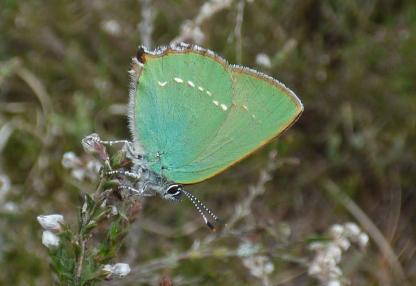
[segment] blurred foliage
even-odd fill
[[[282,137],[235,167],[208,181],[190,188],[225,219],[231,214],[236,203],[246,196],[248,186],[256,180],[257,170],[265,164],[268,150],[277,149],[281,158],[290,160],[276,171],[265,195],[254,202],[253,212],[259,231],[252,236],[266,237],[264,225],[270,225],[277,231],[277,222],[286,222],[291,228],[291,241],[302,243],[307,235],[324,231],[330,224],[354,219],[355,215],[326,192],[328,182],[334,184],[355,202],[381,231],[396,253],[410,284],[416,283],[415,266],[416,232],[415,191],[416,155],[416,2],[409,0],[328,0],[256,0],[245,3],[241,34],[241,64],[257,68],[279,79],[296,92],[305,104],[305,111],[299,121]],[[142,39],[139,29],[143,1],[78,1],[0,0],[0,174],[7,176],[11,183],[9,190],[0,196],[0,251],[0,285],[52,285],[47,253],[40,242],[41,232],[35,218],[40,213],[61,212],[69,222],[77,221],[75,210],[79,203],[79,189],[86,191],[95,189],[90,182],[76,182],[61,166],[62,154],[67,151],[81,152],[80,139],[95,131],[103,138],[129,138],[125,113],[129,80],[127,73],[130,61]],[[147,200],[138,223],[127,238],[124,253],[135,264],[179,250],[188,248],[194,240],[203,238],[207,233],[189,203],[172,205],[157,198]],[[181,275],[190,279],[197,277],[198,285],[249,285],[256,283],[234,257],[219,262],[213,258],[188,260],[177,267],[160,272],[160,279],[165,275]],[[238,0],[229,7],[214,15],[200,26],[204,37],[201,44],[219,53],[234,64],[239,57],[239,40],[235,33]],[[151,5],[154,12],[153,47],[167,44],[179,33],[182,22],[195,17],[204,1],[177,0],[173,1],[153,1]],[[364,257],[349,257],[345,267],[353,285],[399,285],[398,281],[377,244],[373,244]],[[287,280],[292,266],[275,259],[276,281],[286,285],[309,285],[311,281],[304,273]],[[255,57],[263,52],[271,58],[271,67],[256,66]],[[200,229],[188,235],[184,229],[200,225]]]

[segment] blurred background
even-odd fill
[[[273,269],[266,280],[255,275],[249,265],[236,256],[224,257],[214,251],[204,257],[189,257],[170,263],[162,258],[187,251],[195,243],[211,235],[188,201],[175,205],[154,197],[146,201],[119,254],[118,260],[128,262],[133,269],[150,269],[146,275],[134,271],[129,279],[118,281],[118,285],[156,285],[165,278],[175,281],[175,285],[319,285],[319,281],[310,277],[307,265],[314,255],[306,249],[308,242],[325,233],[335,223],[355,222],[371,239],[366,251],[350,250],[343,255],[340,266],[351,285],[397,285],[416,285],[416,144],[416,2],[408,0],[332,0],[328,1],[308,0],[239,0],[205,1],[185,0],[165,1],[135,0],[106,1],[102,0],[77,1],[0,0],[0,270],[0,285],[51,285],[53,280],[46,249],[41,243],[41,231],[35,216],[45,213],[61,213],[70,224],[76,225],[80,191],[93,191],[96,183],[94,177],[80,171],[74,175],[60,163],[65,152],[74,152],[82,162],[84,154],[79,140],[95,131],[104,139],[130,138],[126,115],[129,81],[128,70],[139,43],[152,48],[175,41],[196,43],[215,51],[229,61],[257,69],[273,76],[295,91],[304,103],[305,110],[298,122],[281,137],[234,167],[210,180],[188,188],[226,221],[235,216],[237,206],[243,206],[252,188],[264,188],[265,192],[249,202],[247,215],[238,220],[234,234],[216,240],[213,249],[236,248],[247,242],[275,251],[266,253]],[[271,180],[262,181],[262,170],[267,170]]]

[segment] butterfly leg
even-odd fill
[[[117,170],[112,170],[114,171],[109,171],[105,173],[105,174],[109,176],[116,175],[120,175],[136,180],[140,180],[141,178],[141,173],[136,173],[127,171]]]
[[[125,150],[127,151],[128,157],[141,160],[142,159],[142,155],[135,151],[137,150],[134,149],[134,145],[132,141],[126,140],[112,140],[106,141],[100,140],[100,144],[101,143],[104,145],[110,146],[110,147],[117,144],[122,144],[123,148],[127,148]]]
[[[85,137],[82,141],[83,147],[90,151],[94,151],[96,152],[101,150],[103,148],[99,148],[98,149],[97,144],[99,145],[110,146],[118,144],[122,144],[122,148],[125,148],[127,152],[130,157],[135,158],[137,153],[134,149],[134,143],[128,140],[101,140],[101,139],[98,134],[94,133]]]
[[[113,146],[111,145],[120,144],[126,144],[124,145],[132,144],[132,142],[127,140],[110,140],[106,141],[104,140],[100,140],[100,144],[101,143],[104,145]]]
[[[93,146],[94,143],[99,143],[99,144],[111,146],[116,144],[120,144],[133,146],[133,144],[131,141],[127,140],[111,140],[107,141],[105,140],[101,140],[100,136],[96,133],[92,133],[84,138],[82,143],[87,147],[89,147]]]
[[[133,187],[125,185],[119,185],[118,187],[119,189],[123,189],[128,191],[133,194],[140,196],[153,196],[153,194],[147,193],[146,193],[144,189],[142,190],[137,189]]]

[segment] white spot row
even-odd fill
[[[202,86],[199,86],[197,87],[199,91],[203,92],[205,91],[208,96],[212,96],[212,94],[209,90],[205,90]],[[184,83],[184,81],[183,79],[178,77],[174,77],[174,81],[177,83]],[[187,83],[190,87],[194,88],[196,87],[195,83],[189,80],[188,79]],[[159,81],[159,85],[163,87],[165,85],[161,85]]]
[[[227,111],[228,109],[227,105],[223,104],[220,104],[220,102],[216,100],[213,100],[212,103],[217,106],[219,106],[222,110],[223,111]],[[212,96],[212,94],[209,90],[205,90],[202,86],[199,86],[197,87],[199,91],[203,92],[205,91],[208,96]],[[177,83],[184,83],[184,81],[183,79],[178,77],[174,77],[173,80]],[[196,86],[193,81],[187,80],[187,82],[186,82],[189,87],[195,88]],[[164,82],[158,81],[158,85],[162,87],[164,87],[168,82],[166,81]],[[244,105],[243,107],[248,111],[248,108]]]
[[[212,103],[217,106],[218,106],[224,111],[226,111],[228,109],[227,105],[223,104],[220,104],[220,102],[216,100],[213,100]]]

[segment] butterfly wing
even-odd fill
[[[167,48],[156,53],[144,53],[142,60],[144,64],[130,105],[132,112],[132,132],[137,135],[136,140],[141,144],[150,163],[150,169],[177,183],[195,183],[213,176],[245,157],[284,131],[297,119],[303,108],[298,98],[288,89],[274,79],[246,68],[228,65],[226,61],[209,51],[194,47],[182,46],[182,48]]]

